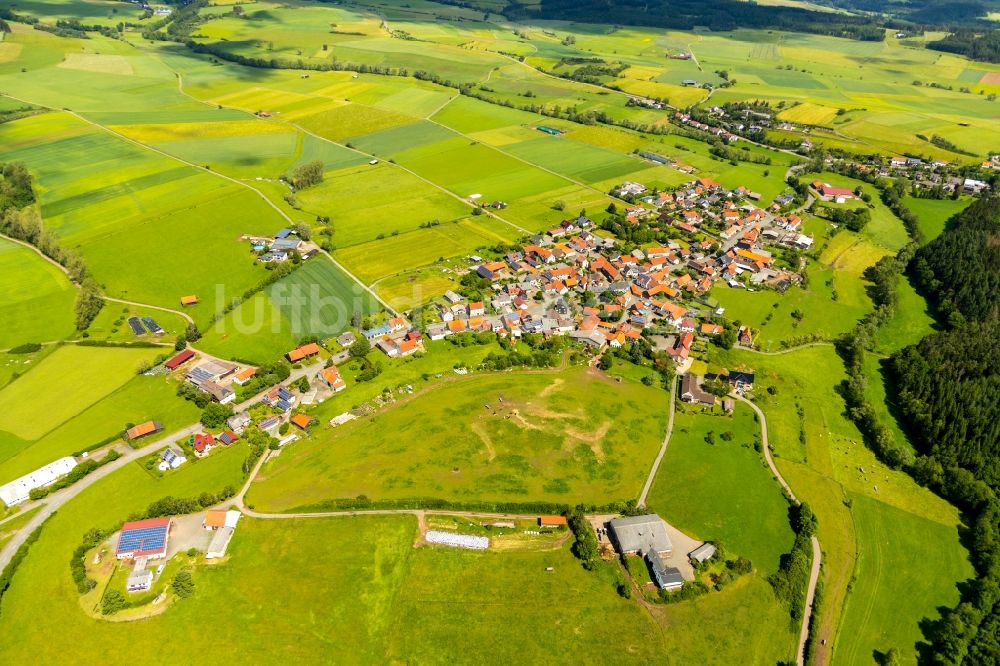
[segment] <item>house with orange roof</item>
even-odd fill
[[[667,322],[675,326],[678,326],[684,318],[686,310],[683,306],[669,302],[664,302],[660,307],[664,314]]]
[[[334,392],[338,392],[345,389],[347,386],[345,381],[342,377],[336,365],[333,365],[319,372],[319,380]]]
[[[610,346],[614,348],[621,348],[625,343],[626,339],[624,334],[620,332],[614,333],[606,333],[606,337]]]
[[[303,345],[287,353],[286,357],[290,363],[296,363],[308,358],[318,355],[320,351],[318,344],[314,343],[308,343],[310,344]]]
[[[722,333],[725,329],[720,325],[707,322],[703,322],[700,326],[699,332],[703,335],[718,335]]]
[[[313,419],[305,414],[300,413],[293,416],[290,420],[291,423],[297,427],[303,430],[307,430],[309,426],[313,423]]]
[[[256,375],[256,368],[249,367],[240,371],[234,375],[233,382],[238,385],[243,385],[250,381]]]

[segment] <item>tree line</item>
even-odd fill
[[[56,234],[45,228],[35,206],[36,200],[30,173],[23,163],[14,162],[0,165],[0,233],[32,245],[43,254],[65,268],[70,279],[80,286],[75,305],[75,324],[78,331],[86,330],[105,304],[99,286],[89,275],[83,259],[77,252],[62,247]]]
[[[894,392],[901,419],[918,454],[903,466],[918,481],[962,509],[968,529],[966,540],[977,577],[963,586],[960,604],[943,612],[939,620],[929,623],[926,632],[930,641],[924,656],[930,664],[997,664],[1000,653],[1000,498],[996,495],[1000,488],[1000,370],[996,351],[1000,348],[1000,243],[1000,202],[996,197],[979,199],[956,217],[939,237],[916,252],[908,268],[918,287],[938,309],[945,329],[893,354],[889,361],[890,376],[889,391]]]

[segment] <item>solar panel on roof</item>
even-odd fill
[[[166,544],[167,526],[157,526],[155,527],[148,527],[125,531],[121,534],[117,551],[118,553],[145,552],[162,550]]]
[[[162,328],[150,317],[143,317],[142,320],[143,323],[150,332],[154,334],[160,334],[164,332]]]
[[[132,331],[136,335],[143,335],[145,332],[140,322],[138,317],[129,317],[127,321]]]
[[[187,373],[188,378],[197,383],[214,378],[212,374],[199,367],[196,367]]]

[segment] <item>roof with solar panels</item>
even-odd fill
[[[166,556],[169,529],[171,522],[170,517],[163,517],[125,523],[122,528],[116,553],[118,559],[142,557],[155,558]]]

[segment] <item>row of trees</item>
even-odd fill
[[[75,252],[62,247],[56,234],[44,228],[37,210],[33,205],[36,199],[30,174],[24,163],[17,162],[0,165],[0,233],[32,245],[43,254],[64,267],[70,279],[80,286],[75,305],[75,325],[78,330],[86,330],[105,304],[99,286],[88,274],[86,266],[81,256]]]

